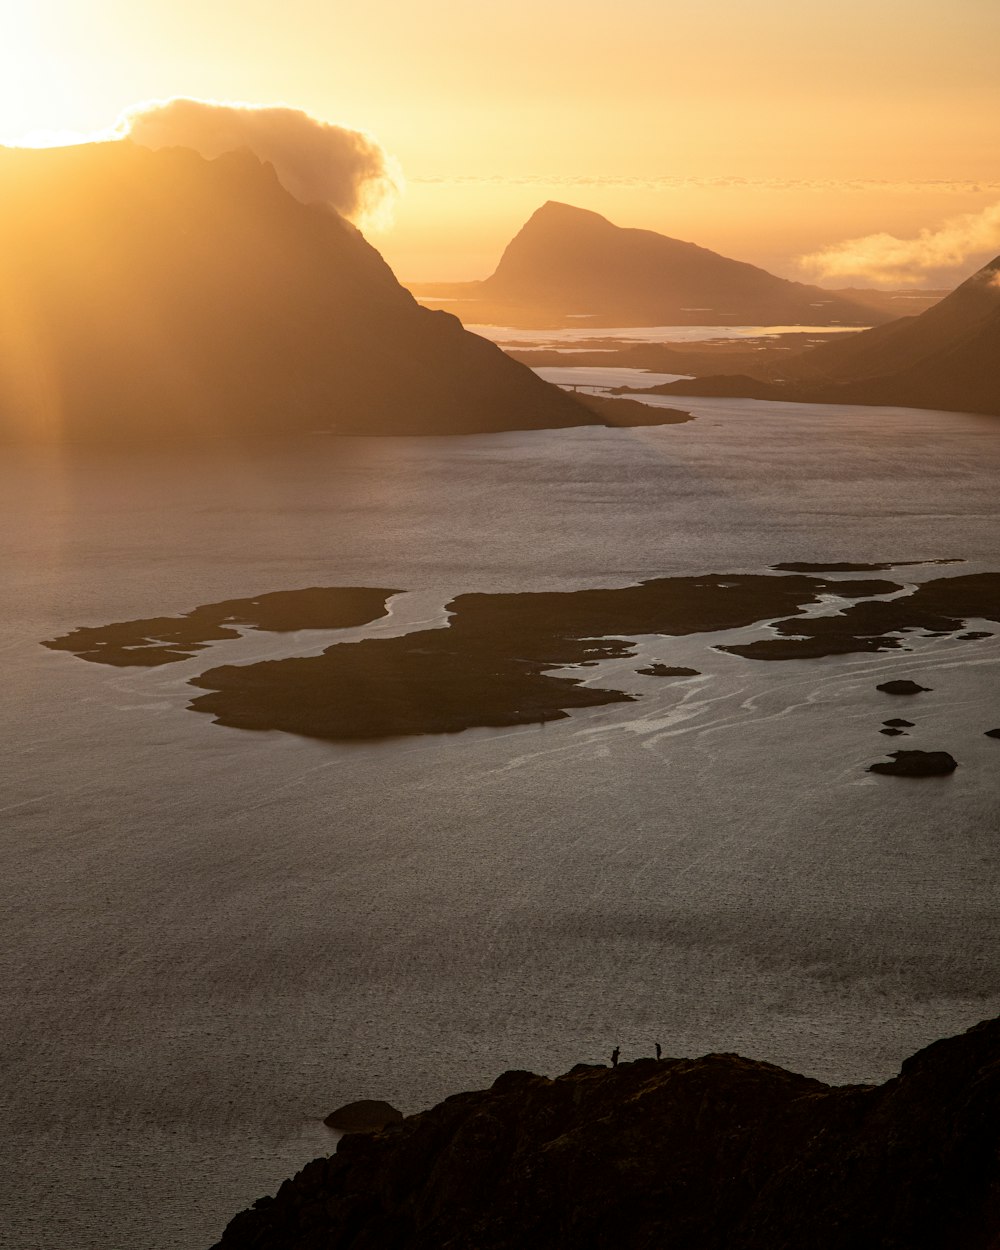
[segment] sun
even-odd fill
[[[54,21],[53,12],[19,0],[0,0],[0,27],[3,33],[0,43],[0,145],[42,147],[84,142],[104,135],[95,135],[73,125],[81,112],[80,64],[67,61],[46,37],[46,21]]]

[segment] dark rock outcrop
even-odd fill
[[[893,758],[889,761],[877,762],[869,767],[868,771],[877,774],[918,778],[950,775],[958,767],[957,763],[949,753],[941,751],[904,750],[890,753]]]
[[[720,650],[757,660],[807,659],[832,655],[905,649],[906,633],[920,629],[926,637],[958,633],[968,618],[1000,619],[1000,574],[986,573],[934,579],[918,586],[911,593],[888,600],[871,600],[850,605],[842,611],[801,620],[778,620],[771,624],[777,636],[747,643],[721,646]],[[834,593],[853,599],[890,592],[892,584],[872,582],[842,581],[830,584]],[[908,695],[927,689],[911,681],[889,681],[876,688],[891,694]]]
[[[904,718],[897,718],[884,720],[882,724],[888,727],[907,729],[914,727],[914,723]]]
[[[692,668],[680,666],[670,666],[660,662],[655,662],[646,667],[635,670],[638,674],[659,677],[686,677],[700,675],[700,671]]]
[[[877,691],[899,696],[914,695],[923,692],[928,692],[931,688],[924,687],[909,679],[894,679],[876,686]]]
[[[457,1095],[384,1134],[345,1136],[334,1156],[316,1160],[231,1222],[215,1250],[605,1250],[995,1250],[1000,1242],[1000,1158],[996,1149],[1000,1111],[1000,1019],[928,1047],[903,1063],[900,1075],[880,1086],[831,1087],[770,1065],[730,1055],[628,1062],[613,1069],[581,1065],[554,1081],[522,1071],[505,1073],[489,1090]]]
[[[580,392],[573,392],[573,397],[580,405],[599,419],[601,423],[609,427],[629,428],[688,422],[693,419],[691,412],[666,406],[646,404],[635,400],[604,395],[596,395]]]
[[[185,148],[151,151],[124,140],[62,149],[0,151],[0,439],[59,442],[197,440],[330,432],[341,434],[453,434],[598,424],[604,421],[487,341],[466,331],[454,315],[421,307],[357,230],[328,206],[302,204],[281,186],[272,167],[243,151],[208,160]]]
[[[240,628],[279,633],[306,630],[334,630],[367,624],[388,613],[388,599],[400,591],[384,588],[356,587],[317,587],[275,592],[199,606],[183,615],[141,619],[100,626],[84,626],[42,644],[50,649],[68,651],[88,661],[122,667],[155,666],[185,660],[214,642],[239,638]]]
[[[989,730],[985,731],[985,736],[996,739],[1000,739],[1000,728],[996,728]]]
[[[388,1125],[403,1121],[402,1113],[390,1104],[382,1100],[363,1099],[352,1102],[336,1109],[323,1119],[326,1126],[345,1133],[370,1132],[380,1131]]]
[[[816,562],[802,561],[780,562],[770,566],[776,570],[784,571],[814,573],[840,573],[868,571],[886,571],[897,568],[932,565],[945,565],[965,562],[955,558],[935,558],[937,559],[898,561],[889,563],[853,562],[846,561],[832,562]]]

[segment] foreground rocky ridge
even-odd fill
[[[382,1133],[347,1135],[330,1159],[319,1159],[231,1222],[215,1250],[522,1250],[526,1246],[561,1250],[896,1250],[998,1250],[1000,1240],[1000,1017],[924,1049],[903,1064],[900,1075],[880,1086],[831,1087],[765,1063],[722,1054],[696,1059],[643,1059],[614,1068],[582,1065],[554,1080],[524,1072],[506,1072],[489,1090],[461,1094]]]

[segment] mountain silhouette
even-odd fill
[[[1000,1225],[1000,1162],[995,1145],[1000,1107],[1000,1020],[995,1019],[924,1048],[905,1060],[898,1075],[882,1084],[829,1086],[768,1063],[720,1053],[697,1059],[641,1058],[615,1065],[580,1064],[554,1080],[525,1071],[507,1071],[487,1089],[453,1095],[439,1105],[378,1130],[346,1133],[332,1156],[313,1160],[277,1190],[231,1220],[214,1250],[652,1250],[996,1250]]]
[[[862,299],[783,279],[755,266],[649,230],[620,228],[595,212],[552,201],[537,210],[508,245],[494,274],[482,282],[448,286],[447,294],[483,305],[480,317],[474,304],[462,309],[468,320],[505,320],[514,325],[570,317],[589,317],[595,325],[787,324],[871,326],[892,314]],[[420,295],[431,290],[423,285],[414,288]]]
[[[822,345],[795,361],[795,375],[850,385],[881,398],[877,402],[1000,413],[1000,255],[934,306],[917,317],[904,318],[839,342]]]
[[[673,394],[745,396],[752,398],[915,407],[1000,415],[1000,260],[998,256],[932,308],[915,317],[908,317],[775,361],[763,358],[753,376],[707,376],[654,388],[656,392]]]
[[[302,204],[282,188],[272,168],[245,151],[207,160],[189,149],[148,150],[125,140],[60,149],[0,149],[0,433],[9,438],[134,440],[330,431],[352,434],[444,434],[591,424],[599,420],[581,404],[462,327],[451,314],[422,309],[357,230],[327,206]]]

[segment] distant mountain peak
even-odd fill
[[[478,286],[478,297],[486,302],[567,316],[590,315],[596,324],[832,324],[866,326],[882,318],[871,307],[837,293],[780,278],[758,267],[720,255],[702,246],[645,229],[620,227],[594,211],[550,199],[535,211],[507,246],[494,273]]]
[[[582,222],[587,221],[598,223],[617,229],[610,220],[595,211],[576,206],[560,201],[548,200],[533,213],[529,221],[533,221],[549,219],[574,219]]]

